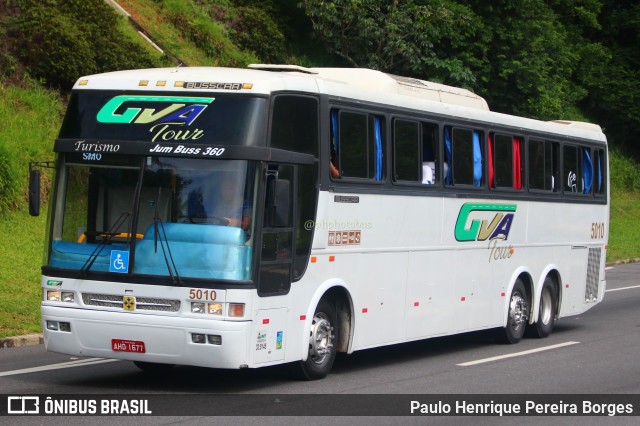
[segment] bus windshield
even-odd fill
[[[75,154],[66,154],[59,179],[56,197],[61,208],[54,210],[49,266],[80,271],[80,275],[96,272],[107,272],[171,277],[175,281],[181,278],[195,278],[246,281],[251,279],[252,243],[256,189],[256,163],[242,160],[225,160],[211,161],[186,158],[103,156],[99,164],[89,164]]]

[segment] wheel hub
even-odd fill
[[[518,293],[514,293],[511,299],[510,308],[513,329],[516,329],[525,324],[527,320],[527,304],[525,299]]]
[[[328,318],[322,313],[318,313],[314,318],[311,329],[310,338],[310,358],[316,363],[322,363],[326,356],[330,354],[333,348],[333,343],[334,335],[332,334],[333,328]]]

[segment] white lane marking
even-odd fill
[[[509,354],[502,355],[488,358],[457,364],[459,366],[470,366],[509,358],[527,355],[530,354],[555,349],[572,345],[579,344],[580,342],[573,341],[569,341],[564,343],[538,348],[520,352]]]
[[[605,270],[610,270],[615,268],[612,266],[608,267],[605,267]]]
[[[635,285],[637,286],[632,286],[620,288],[607,289],[605,292],[610,292],[624,290],[639,288],[640,288],[640,285]]]
[[[72,361],[42,366],[10,371],[0,372],[0,377],[7,376],[22,374],[29,374],[27,373],[46,371],[67,368],[79,367],[89,365],[99,364],[113,362],[120,360],[114,359],[89,358],[81,360]]]

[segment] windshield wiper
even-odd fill
[[[173,258],[163,223],[158,214],[158,207],[160,200],[162,186],[158,186],[158,193],[155,204],[155,209],[153,221],[154,221],[154,252],[158,253],[158,240],[160,240],[160,244],[165,262],[171,279],[173,283],[182,284],[181,279],[178,273],[177,267]],[[161,227],[162,235],[159,233]],[[165,249],[165,244],[166,246],[166,252]]]
[[[99,234],[104,237],[99,244],[95,248],[89,256],[81,268],[79,272],[79,278],[84,277],[91,267],[106,245],[110,243],[113,236],[118,235],[115,231],[128,219],[131,214],[130,212],[122,212],[121,214],[113,224],[108,232]]]

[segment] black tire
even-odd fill
[[[146,373],[151,374],[165,373],[171,370],[175,366],[172,364],[166,364],[156,363],[137,361],[132,361],[136,366]]]
[[[558,300],[557,290],[554,282],[548,275],[544,281],[541,293],[538,314],[538,318],[535,324],[528,327],[528,332],[527,334],[533,337],[544,338],[549,336],[553,329],[557,310]]]
[[[312,322],[309,338],[309,351],[307,360],[296,363],[294,371],[297,377],[306,380],[316,380],[321,379],[327,376],[331,370],[335,359],[336,353],[337,317],[335,305],[331,300],[322,299],[316,308]]]
[[[509,308],[506,327],[503,330],[503,340],[509,344],[515,344],[519,342],[523,336],[526,329],[529,316],[529,301],[524,284],[521,279],[518,279],[515,284],[511,293],[509,301]]]

